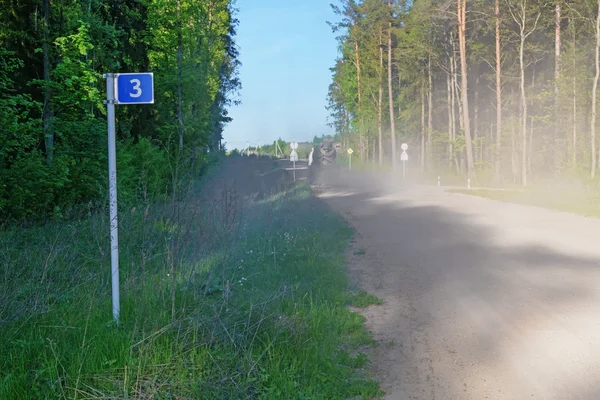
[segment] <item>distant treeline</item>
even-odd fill
[[[339,137],[359,152],[361,158],[383,163],[399,162],[399,143],[409,142],[413,160],[425,171],[436,175],[441,171],[453,171],[461,175],[525,185],[529,182],[575,174],[581,177],[595,177],[600,163],[596,116],[600,73],[600,0],[413,0],[339,0],[332,6],[340,19],[331,26],[338,36],[340,53],[333,69],[333,79],[329,92],[329,109]]]
[[[241,154],[249,154],[264,155],[282,157],[289,156],[291,152],[290,142],[286,142],[285,140],[279,138],[272,143],[259,146],[249,146],[242,149],[235,149],[230,152],[234,155]],[[300,157],[307,157],[313,147],[318,145],[326,139],[333,139],[333,136],[329,135],[321,135],[320,137],[315,135],[313,138],[312,142],[298,142],[299,147],[297,151]]]

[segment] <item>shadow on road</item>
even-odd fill
[[[507,222],[498,221],[496,225],[482,224],[472,215],[429,202],[419,205],[419,191],[399,185],[390,190],[389,178],[386,182],[334,172],[324,174],[315,190],[337,211],[344,215],[357,232],[357,245],[367,248],[366,256],[352,256],[349,267],[361,286],[383,298],[386,305],[366,311],[366,316],[380,346],[374,355],[374,370],[390,398],[406,399],[521,399],[530,398],[553,399],[600,399],[600,348],[596,339],[600,330],[600,308],[596,307],[600,291],[600,250],[598,257],[584,256],[549,247],[540,240],[525,240],[518,245],[519,216]],[[394,197],[390,193],[407,193]]]

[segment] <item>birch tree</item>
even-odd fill
[[[514,21],[518,27],[519,47],[518,53],[519,61],[520,90],[521,98],[521,127],[522,147],[521,170],[521,182],[523,186],[527,186],[527,118],[528,107],[525,83],[525,71],[526,67],[524,59],[524,55],[525,43],[528,37],[536,30],[541,14],[538,12],[532,23],[531,10],[527,0],[518,0],[516,4],[507,1],[509,11]]]

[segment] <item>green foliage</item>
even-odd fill
[[[0,48],[0,127],[0,184],[0,219],[5,210],[13,209],[16,214],[24,208],[22,202],[28,202],[36,196],[25,193],[27,189],[19,187],[23,178],[28,176],[25,171],[20,171],[8,168],[12,165],[17,164],[25,166],[29,170],[33,170],[35,174],[39,169],[40,155],[36,150],[37,140],[41,127],[39,122],[28,117],[32,113],[39,112],[40,107],[39,103],[35,102],[30,95],[19,93],[12,77],[17,70],[23,67],[23,62],[14,57],[14,53]],[[38,190],[34,186],[33,190]],[[22,193],[13,193],[17,191]]]
[[[289,143],[280,138],[279,138],[271,144],[261,145],[260,150],[260,155],[265,155],[282,157],[289,156],[291,150],[289,147]],[[250,146],[250,153],[254,152],[258,153],[259,149],[255,147]],[[305,145],[303,150],[307,150]]]
[[[159,1],[149,2],[92,0],[84,2],[27,1],[10,3],[0,8],[0,141],[0,221],[45,220],[50,217],[70,217],[78,209],[100,206],[105,202],[107,181],[105,94],[102,73],[150,71],[155,73],[155,105],[116,107],[120,198],[125,203],[139,199],[148,200],[185,187],[185,180],[202,169],[202,164],[208,161],[207,152],[220,153],[222,130],[229,121],[226,108],[234,103],[231,97],[239,89],[237,53],[233,39],[237,22],[231,0],[217,0],[209,3],[181,0],[181,13],[175,13],[175,2]],[[178,149],[177,86],[182,86],[184,146]],[[178,36],[180,32],[182,64],[177,63]]]
[[[135,143],[132,142],[124,143],[118,152],[118,175],[119,195],[123,194],[125,199],[131,200],[141,199],[147,202],[158,197],[165,198],[171,191],[170,182],[172,170],[170,156],[169,152],[151,144],[148,139],[142,138],[139,142]]]
[[[352,232],[341,218],[312,196],[309,186],[299,186],[259,203],[247,204],[245,218],[228,225],[231,233],[214,242],[199,239],[207,226],[214,234],[227,231],[212,216],[228,207],[211,201],[194,210],[197,199],[191,197],[175,212],[171,206],[153,206],[123,214],[120,221],[123,234],[121,246],[121,320],[118,327],[111,322],[108,256],[101,249],[108,249],[107,220],[101,215],[68,224],[60,222],[26,230],[14,229],[0,233],[0,258],[5,268],[0,308],[0,398],[15,399],[73,397],[138,398],[153,396],[160,398],[371,399],[381,394],[376,382],[365,379],[366,356],[358,351],[375,343],[364,327],[364,318],[346,308],[349,301],[357,305],[375,302],[367,293],[349,294],[343,254]],[[136,152],[147,151],[147,143]]]

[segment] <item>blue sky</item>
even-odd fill
[[[312,140],[313,136],[333,132],[327,125],[326,95],[331,79],[329,68],[333,66],[337,53],[337,42],[326,21],[336,20],[329,5],[332,0],[237,0],[239,25],[236,40],[239,47],[242,66],[240,70],[242,85],[241,97],[242,105],[230,108],[230,115],[234,120],[225,128],[224,139],[228,148],[244,148],[247,140],[254,146],[260,138],[262,144],[271,143],[279,137],[289,141],[294,138],[299,141]]]

